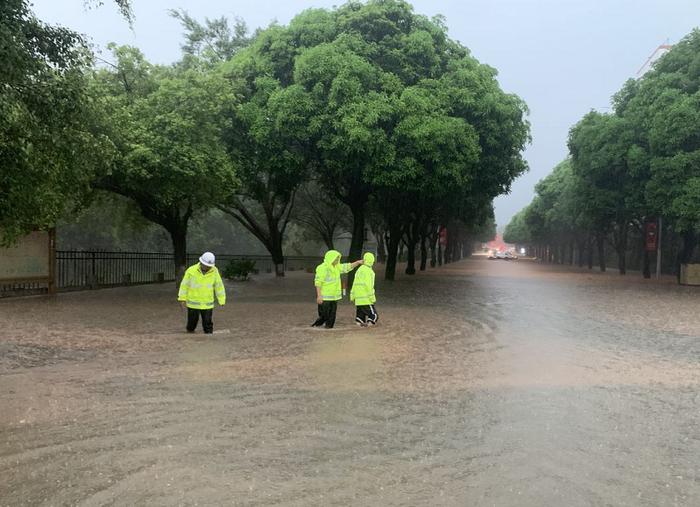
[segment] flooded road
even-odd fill
[[[0,505],[277,505],[700,506],[700,289],[612,276],[562,271],[525,261],[510,262],[473,259],[389,283],[378,281],[380,325],[372,330],[353,327],[353,306],[340,305],[336,330],[309,329],[315,312],[311,274],[291,273],[283,280],[264,278],[229,286],[229,305],[214,312],[216,335],[183,335],[184,315],[175,303],[173,286],[165,285],[64,294],[57,297],[0,301]]]

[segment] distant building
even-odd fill
[[[654,63],[657,61],[672,48],[672,45],[665,43],[656,48],[656,50],[651,54],[647,60],[637,72],[637,78],[641,77],[653,68]]]

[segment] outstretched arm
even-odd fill
[[[354,269],[358,266],[364,264],[364,260],[359,260],[352,263],[345,263],[340,265],[341,269],[341,274],[345,274],[348,273]]]

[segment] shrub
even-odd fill
[[[250,273],[255,272],[255,261],[248,259],[242,259],[238,260],[230,260],[224,269],[222,273],[225,279],[247,280]]]

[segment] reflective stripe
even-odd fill
[[[225,302],[225,287],[221,279],[218,269],[214,267],[205,273],[201,271],[199,264],[195,264],[187,269],[179,290],[178,299],[186,301],[188,307],[196,309],[210,309],[214,307],[215,297],[223,305]]]
[[[336,301],[342,298],[340,271],[339,267],[330,267],[324,264],[317,266],[314,279],[314,285],[320,289],[321,298],[325,301]]]
[[[351,291],[351,300],[353,300],[356,306],[367,306],[372,304],[376,301],[374,285],[375,279],[375,275],[371,268],[362,265],[358,270]]]

